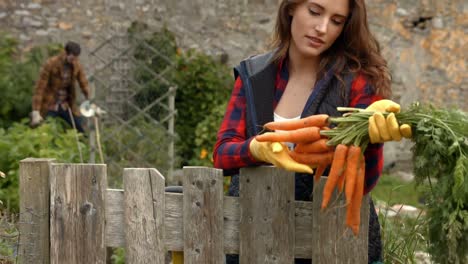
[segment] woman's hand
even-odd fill
[[[311,167],[297,162],[290,157],[288,147],[284,143],[276,142],[258,142],[255,138],[250,142],[249,149],[253,157],[259,161],[270,163],[277,167],[282,168],[286,170],[304,173],[312,174],[313,172]]]
[[[397,120],[395,114],[400,112],[400,105],[390,100],[384,99],[375,102],[365,109],[368,111],[374,111],[374,113],[369,119],[369,127],[368,127],[370,142],[373,143],[382,143],[388,141],[400,141],[402,137],[411,138],[411,128],[408,124],[399,125]],[[389,113],[385,118],[383,114],[385,112]]]
[[[272,130],[282,130],[277,132],[268,132],[264,134],[256,136],[256,140],[260,142],[291,142],[296,144],[294,150],[289,152],[289,156],[296,162],[310,166],[317,169],[316,175],[321,175],[325,169],[332,163],[334,148],[327,145],[327,140],[321,137],[320,130],[329,129],[325,126],[329,125],[328,115],[313,115],[305,118],[287,121],[273,122],[265,124],[265,128]]]

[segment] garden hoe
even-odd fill
[[[96,140],[98,148],[101,163],[104,163],[103,153],[102,151],[100,139],[99,125],[98,118],[102,115],[107,113],[95,104],[93,102],[92,104],[89,100],[85,100],[80,106],[80,113],[84,116],[88,118],[93,118],[96,134]],[[80,154],[81,156],[81,152],[80,150]]]

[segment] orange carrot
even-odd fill
[[[339,193],[342,193],[343,192],[344,186],[346,175],[346,171],[347,165],[345,165],[344,171],[339,177],[337,184],[337,186]]]
[[[310,165],[318,165],[323,164],[328,166],[332,161],[334,153],[333,152],[317,153],[298,153],[292,150],[289,154],[296,162],[305,164]]]
[[[345,144],[339,144],[336,148],[334,154],[333,161],[324,189],[323,194],[323,198],[321,208],[324,209],[326,208],[332,195],[334,189],[340,176],[343,172],[343,168],[345,164],[348,148]]]
[[[297,143],[311,141],[315,141],[320,139],[320,127],[306,127],[295,130],[287,131],[269,132],[256,136],[256,140],[260,142],[270,141],[273,142],[292,142]]]
[[[361,156],[357,177],[356,184],[352,199],[347,211],[346,221],[346,225],[350,227],[355,235],[358,235],[359,231],[360,223],[360,212],[362,201],[364,191],[365,171],[365,161],[363,156]]]
[[[328,140],[324,139],[319,139],[319,140],[302,144],[297,144],[294,150],[297,152],[308,153],[312,152],[315,153],[326,152],[334,149],[333,148],[333,147],[327,145]]]
[[[317,167],[317,168],[315,172],[314,182],[318,182],[323,174],[327,167],[327,165],[321,164]]]
[[[346,163],[347,163],[345,172],[344,172],[346,179],[345,178],[346,185],[345,190],[346,202],[349,204],[353,196],[353,193],[355,189],[356,181],[361,154],[361,148],[358,146],[351,145],[349,148],[347,159]]]
[[[353,202],[351,199],[351,202],[346,204],[346,218],[345,222],[348,227],[352,228],[352,222],[354,217],[353,212],[353,206],[355,205],[351,203]]]
[[[329,124],[329,116],[324,114],[319,114],[321,115],[314,115],[299,119],[283,121],[271,122],[265,124],[264,127],[271,130],[295,130],[300,128],[316,126],[314,127],[321,127],[325,126]]]

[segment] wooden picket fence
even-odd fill
[[[294,180],[293,173],[267,166],[242,169],[240,177],[240,197],[229,197],[223,195],[223,178],[221,170],[204,167],[184,167],[183,194],[165,192],[165,178],[155,169],[125,169],[123,175],[123,190],[107,188],[106,164],[60,164],[48,159],[36,159],[28,158],[20,162],[20,224],[19,263],[106,263],[106,247],[124,247],[126,254],[126,263],[165,263],[166,251],[183,251],[185,263],[216,264],[224,263],[225,254],[240,254],[240,264],[265,263],[294,263],[294,258],[311,258],[313,263],[367,263],[368,219],[369,208],[368,198],[364,199],[361,214],[362,219],[359,237],[355,237],[344,225],[345,211],[342,198],[338,197],[329,210],[320,212],[322,181],[316,188],[312,202],[294,201]]]

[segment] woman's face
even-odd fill
[[[313,57],[318,56],[328,49],[340,35],[344,27],[349,11],[349,0],[306,0],[297,6],[290,14],[292,16],[291,31],[292,38],[290,47],[296,50],[302,55],[308,57]]]

